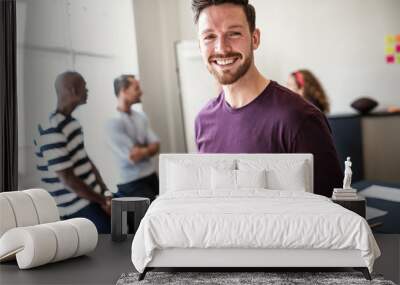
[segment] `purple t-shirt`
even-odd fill
[[[271,81],[264,91],[250,103],[240,108],[233,109],[225,100],[223,91],[217,98],[210,101],[199,113],[195,122],[195,137],[199,153],[312,153],[314,157],[314,193],[330,197],[334,187],[341,187],[342,174],[337,155],[333,142],[329,125],[326,118],[318,109],[296,94],[275,82]]]

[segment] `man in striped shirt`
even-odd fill
[[[110,198],[105,198],[104,193],[108,191],[97,169],[85,151],[81,125],[71,114],[77,107],[86,103],[87,99],[86,81],[79,73],[67,71],[59,75],[56,80],[55,85],[57,96],[57,110],[51,114],[49,120],[45,125],[39,126],[39,139],[37,143],[37,155],[39,159],[38,169],[44,173],[42,179],[50,193],[55,198],[62,220],[76,217],[84,217],[93,221],[100,233],[110,233]]]

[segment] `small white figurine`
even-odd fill
[[[343,179],[343,189],[351,189],[352,169],[351,171],[352,162],[350,161],[350,157],[347,157],[347,160],[345,162],[344,181]]]

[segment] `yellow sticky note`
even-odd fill
[[[394,44],[396,40],[395,36],[393,35],[388,35],[385,37],[385,41],[386,45],[394,45]]]
[[[397,54],[396,57],[396,63],[399,64],[400,64],[400,54]]]
[[[395,49],[394,46],[386,46],[385,49],[385,54],[388,55],[393,54],[395,53]]]

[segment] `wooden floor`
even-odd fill
[[[384,275],[385,279],[392,280],[395,284],[400,284],[400,234],[375,234],[375,237],[381,251],[381,257],[376,260],[374,267],[374,272],[379,273]]]
[[[19,270],[15,262],[4,263],[0,265],[0,285],[17,284],[115,284],[119,277],[122,273],[135,271],[131,262],[130,255],[132,236],[125,241],[120,243],[116,243],[112,242],[109,235],[100,235],[98,245],[95,251],[88,255],[28,270]],[[382,257],[377,260],[375,264],[374,272],[383,274],[385,278],[400,284],[400,235],[391,235],[377,234],[376,239],[382,252]]]

